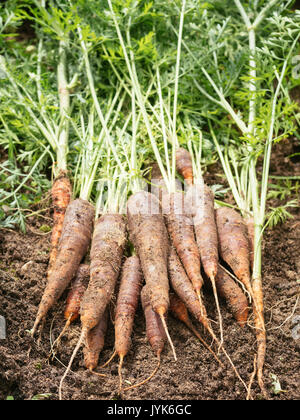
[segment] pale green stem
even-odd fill
[[[226,99],[225,98],[223,94],[217,86],[213,80],[207,72],[204,67],[200,67],[205,76],[208,80],[213,88],[218,95],[220,100],[219,102],[222,106],[231,116],[237,125],[244,135],[248,134],[248,129],[245,123],[244,122],[233,109]]]
[[[68,140],[69,136],[69,123],[68,118],[70,110],[70,95],[68,86],[67,75],[67,56],[68,44],[65,40],[61,40],[59,44],[59,60],[57,70],[58,94],[59,95],[61,126],[58,137],[57,160],[57,171],[56,176],[61,170],[66,171],[67,169]]]
[[[86,156],[84,157],[83,168],[86,162],[89,169],[84,175],[84,181],[83,179],[80,195],[81,198],[87,200],[90,196],[95,180],[96,174],[101,157],[102,159],[102,154],[103,140],[106,133],[103,126],[102,128],[97,141],[93,148],[94,152],[92,158],[87,160]],[[105,118],[105,127],[107,127],[110,118],[120,94],[121,87],[117,91],[110,106]],[[116,110],[115,117],[113,118],[109,128],[107,128],[109,134],[115,125],[118,118],[119,113],[124,101],[125,97],[124,95],[119,102]],[[92,133],[88,133],[89,138],[88,143],[89,141],[93,142]],[[122,167],[123,170],[123,164]]]
[[[250,79],[249,84],[250,97],[249,102],[248,136],[249,138],[248,149],[251,154],[253,149],[251,144],[252,139],[255,135],[256,104],[256,94],[257,90],[256,79],[257,74],[256,71],[256,62],[255,58],[256,50],[256,37],[255,30],[251,24],[251,22],[242,5],[239,0],[234,0],[237,7],[244,21],[246,27],[248,31],[250,55],[249,64],[250,69],[249,74]],[[258,185],[256,174],[256,157],[254,155],[250,157],[249,168],[249,176],[251,192],[255,230],[254,239],[254,250],[255,254],[253,270],[253,278],[260,277],[261,275],[261,245],[260,236],[262,227],[260,219],[260,207]]]
[[[186,0],[182,0],[182,6],[180,14],[180,18],[178,39],[177,48],[176,64],[175,77],[174,95],[173,112],[173,118],[172,153],[172,177],[171,179],[172,191],[175,191],[176,167],[176,150],[179,146],[176,129],[177,125],[176,123],[177,117],[177,109],[178,93],[179,75],[180,67],[181,49],[183,30],[184,18],[185,14]]]
[[[81,46],[83,53],[85,64],[88,79],[89,83],[89,86],[94,103],[98,116],[105,132],[106,138],[111,149],[115,159],[119,166],[121,171],[124,170],[115,147],[113,140],[112,140],[103,115],[97,95],[89,59],[87,47],[82,35],[82,31],[79,25],[77,29]]]
[[[41,37],[38,44],[37,61],[37,75],[36,79],[37,87],[37,91],[38,99],[41,106],[42,93],[41,88],[41,67],[43,48],[43,38],[41,35]],[[41,7],[44,8],[45,8],[45,0],[41,0]]]
[[[269,171],[275,121],[277,100],[287,65],[292,52],[300,35],[300,33],[294,42],[286,60],[285,60],[280,79],[274,96],[272,106],[271,120],[268,139],[265,145],[263,171],[260,197],[259,201],[258,184],[256,174],[256,156],[250,157],[249,174],[254,220],[255,228],[254,251],[255,249],[253,274],[253,278],[260,278],[261,274],[261,244],[267,196]],[[239,0],[234,0],[240,12],[249,33],[249,37],[250,59],[249,63],[250,69],[250,78],[249,89],[252,94],[249,103],[249,134],[255,136],[256,103],[256,63],[255,58],[256,48],[255,31],[264,18],[269,9],[277,3],[277,0],[271,1],[259,14],[252,25],[244,9]]]
[[[210,122],[209,122],[211,134],[216,148],[225,174],[235,200],[239,208],[243,209],[244,208],[244,204],[239,194],[230,166],[226,161],[220,146],[218,142],[215,134],[211,126]]]
[[[39,102],[40,106],[42,102],[41,77],[41,63],[42,59],[43,43],[43,39],[41,38],[38,45],[37,62],[37,73],[36,78],[37,90],[37,94]]]
[[[112,6],[111,0],[108,0],[109,7],[111,11],[114,23],[117,33],[124,55],[124,56],[134,91],[137,98],[138,103],[141,110],[146,127],[155,157],[159,166],[161,173],[166,185],[169,185],[168,178],[164,168],[156,142],[152,132],[150,123],[145,106],[144,99],[142,95],[136,72],[134,62],[130,62],[127,51],[116,17],[115,13]]]
[[[160,116],[159,122],[162,131],[164,148],[166,165],[167,167],[167,172],[169,180],[173,179],[172,178],[171,170],[169,162],[168,143],[167,132],[164,117],[164,107],[161,88],[160,79],[159,67],[157,65],[157,88],[159,100]]]

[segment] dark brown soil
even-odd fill
[[[49,359],[51,343],[59,334],[64,324],[63,313],[65,294],[50,312],[38,346],[37,337],[33,340],[28,331],[32,328],[38,305],[45,285],[50,235],[42,233],[40,229],[46,220],[35,218],[29,222],[27,235],[11,230],[0,230],[0,315],[5,317],[7,324],[7,338],[0,341],[0,400],[10,397],[20,400],[39,398],[57,399],[59,383],[80,333],[80,325],[77,321],[66,334],[55,359]],[[298,209],[291,209],[294,217],[265,235],[263,259],[263,279],[265,302],[265,314],[268,340],[265,367],[265,381],[271,400],[294,400],[300,398],[300,356],[300,314],[299,295],[300,261],[299,257],[300,241],[300,215]],[[245,399],[247,393],[226,362],[226,368],[222,370],[213,358],[180,322],[169,317],[169,329],[177,351],[178,361],[174,362],[170,347],[166,345],[162,358],[161,368],[155,377],[148,384],[124,394],[122,399],[141,400],[151,399],[172,400],[230,400]],[[84,369],[82,351],[80,351],[65,382],[63,393],[65,399],[118,400],[118,382],[117,359],[104,370],[108,378],[101,378],[91,374]],[[241,330],[223,303],[221,307],[224,325],[225,346],[243,379],[248,382],[252,372],[256,344],[251,315],[247,327]],[[132,348],[124,363],[123,376],[130,383],[134,383],[146,377],[154,368],[156,361],[145,336],[145,323],[141,308],[139,307],[134,330]],[[299,175],[299,160],[285,157],[293,152],[293,144],[282,144],[277,147],[271,173],[277,175]],[[99,363],[106,361],[112,355],[114,339],[113,326],[110,322],[105,346]],[[213,297],[209,291],[204,291],[209,316],[214,320],[218,320]],[[262,398],[256,382],[253,383],[253,395],[256,400]],[[274,393],[274,374],[281,385],[282,392]],[[209,338],[198,325],[209,343]],[[219,326],[215,322],[215,331]]]

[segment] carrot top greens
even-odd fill
[[[268,171],[264,166],[260,211],[257,203],[252,207],[252,196],[260,181],[254,175],[257,158],[264,156],[267,167],[270,160],[271,144],[296,133],[295,121],[299,121],[298,109],[289,92],[298,84],[293,57],[297,54],[296,41],[300,16],[298,11],[292,11],[292,1],[250,2],[188,1],[100,1],[96,8],[92,0],[68,2],[57,0],[46,6],[44,1],[26,0],[22,6],[13,0],[9,0],[0,7],[0,35],[1,62],[0,79],[0,143],[3,154],[1,161],[1,201],[6,207],[0,209],[2,226],[11,226],[17,221],[24,230],[27,211],[36,198],[29,193],[32,189],[39,199],[49,185],[48,177],[52,168],[54,177],[61,168],[68,168],[75,182],[75,193],[96,196],[96,183],[91,181],[100,162],[99,156],[80,169],[83,157],[91,147],[91,142],[109,146],[113,157],[122,172],[123,159],[119,154],[116,133],[135,112],[136,121],[127,124],[123,135],[134,137],[133,147],[144,155],[143,167],[155,159],[158,163],[166,184],[171,188],[174,180],[174,145],[193,148],[201,140],[201,156],[197,155],[195,161],[196,167],[200,162],[204,171],[207,165],[219,158],[239,208],[246,214],[255,212],[262,222],[268,194],[266,190]],[[79,173],[86,179],[83,183],[76,178]],[[277,218],[269,222],[270,226],[282,218]],[[281,215],[284,219],[286,209],[282,207]],[[86,178],[90,170],[90,183]]]

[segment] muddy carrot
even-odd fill
[[[75,199],[68,207],[65,216],[59,247],[59,252],[48,279],[46,287],[41,300],[35,322],[31,332],[34,334],[41,320],[44,319],[50,309],[57,301],[69,284],[76,273],[82,259],[86,253],[91,239],[94,215],[94,207],[86,201],[81,199]]]
[[[108,319],[108,312],[106,309],[103,316],[95,327],[88,331],[83,351],[84,355],[84,362],[85,366],[89,371],[93,372],[96,368],[98,364],[100,354],[104,346],[105,342],[105,337],[107,329]],[[104,376],[106,375],[96,373],[97,375]]]
[[[53,213],[53,226],[51,236],[51,247],[49,261],[48,276],[50,273],[57,256],[58,251],[59,241],[61,236],[65,214],[67,208],[69,204],[71,199],[72,189],[70,181],[65,171],[60,171],[59,175],[55,179],[51,190],[52,202],[54,210]]]
[[[264,317],[264,306],[263,297],[262,280],[261,275],[253,275],[252,277],[253,303],[253,309],[254,319],[255,331],[257,342],[257,356],[256,354],[257,379],[261,390],[265,398],[268,398],[268,393],[264,384],[263,371],[266,353],[267,338]]]
[[[53,344],[53,347],[56,346],[58,347],[61,339],[69,327],[72,322],[76,320],[79,316],[81,300],[88,284],[90,275],[90,269],[89,265],[85,264],[80,264],[79,268],[73,281],[69,292],[67,297],[65,310],[64,313],[64,317],[66,321],[65,325],[63,329]]]
[[[81,264],[78,269],[77,273],[67,297],[65,310],[64,312],[64,316],[66,320],[72,322],[78,318],[79,316],[81,300],[87,287],[89,281],[90,275],[90,268],[88,264]]]
[[[129,350],[131,345],[131,337],[135,315],[139,300],[142,284],[142,275],[138,256],[132,256],[127,259],[123,265],[120,287],[116,306],[115,325],[115,350],[118,355],[120,360],[118,369],[120,381],[119,386],[119,390],[122,391],[122,369],[123,361]]]
[[[90,281],[81,303],[80,316],[83,329],[89,330],[95,327],[103,315],[106,308],[111,299],[121,267],[123,254],[126,241],[126,228],[125,221],[122,215],[116,214],[105,214],[96,221],[92,241],[91,252]]]
[[[157,372],[160,366],[161,360],[161,354],[163,350],[167,338],[164,327],[162,323],[161,318],[152,308],[149,293],[149,288],[147,285],[142,288],[141,295],[141,300],[146,322],[146,335],[151,347],[157,358],[157,365],[150,375],[144,380],[138,383],[122,390],[127,391],[138,387],[143,385],[153,378]]]
[[[244,327],[247,321],[248,315],[249,310],[248,301],[245,295],[237,283],[220,267],[219,267],[217,275],[215,279],[218,295],[226,300],[227,305],[230,311],[241,327]]]
[[[238,212],[231,208],[225,207],[221,207],[216,210],[216,218],[219,240],[219,248],[220,256],[230,267],[236,276],[245,286],[251,297],[253,298],[253,293],[250,278],[250,265],[249,242],[247,230],[243,218]]]
[[[203,283],[201,272],[200,256],[194,232],[192,220],[185,211],[185,196],[178,185],[179,190],[173,193],[168,193],[167,189],[157,166],[154,166],[154,170],[152,174],[152,185],[156,185],[158,189],[154,189],[154,192],[161,202],[162,211],[170,238],[185,269],[189,278],[192,283],[197,294],[201,300],[200,294]]]
[[[153,194],[143,191],[139,191],[131,196],[127,203],[128,227],[131,240],[140,259],[142,270],[146,283],[149,287],[150,299],[153,310],[160,316],[165,327],[169,342],[172,349],[175,361],[177,359],[174,346],[168,332],[164,316],[166,315],[169,307],[169,290],[168,267],[169,240],[167,231],[160,208],[160,204],[158,200]]]
[[[185,149],[180,147],[181,148],[177,148],[176,153],[176,168],[178,173],[183,176],[184,179],[188,185],[192,185],[193,183],[193,169],[191,157],[189,152]]]
[[[164,194],[162,200],[162,208],[166,223],[169,235],[178,255],[193,286],[200,300],[202,295],[200,295],[203,284],[203,279],[201,273],[200,255],[195,237],[192,221],[184,212],[184,196],[182,192],[177,192],[170,194]]]
[[[204,271],[210,279],[214,279],[217,273],[219,257],[218,250],[218,236],[214,208],[214,196],[212,191],[208,186],[201,182],[200,182],[190,187],[187,193],[187,197],[186,201],[188,209],[193,219],[196,238]]]
[[[212,285],[215,300],[217,309],[220,327],[221,343],[223,342],[223,330],[221,312],[216,288],[215,279],[217,273],[219,257],[218,250],[218,237],[214,209],[214,195],[212,191],[204,182],[202,178],[196,180],[194,184],[188,188],[186,196],[185,207],[187,213],[192,217],[196,239],[202,264],[204,271],[210,280]]]
[[[173,289],[181,300],[184,302],[187,308],[193,315],[205,328],[216,341],[217,339],[213,331],[207,316],[206,310],[204,305],[199,305],[199,300],[195,291],[191,283],[187,277],[186,273],[174,248],[175,247],[171,247],[168,263],[169,269],[170,281]]]

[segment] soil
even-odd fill
[[[47,399],[58,400],[58,386],[80,333],[80,322],[76,321],[62,339],[61,345],[54,358],[48,357],[51,352],[51,344],[64,326],[63,312],[66,292],[49,313],[41,335],[33,339],[29,334],[45,284],[49,250],[50,233],[44,233],[44,224],[51,224],[51,208],[47,209],[47,200],[45,200],[43,218],[36,216],[28,219],[27,233],[23,234],[16,230],[0,230],[0,313],[7,321],[7,338],[0,341],[0,400],[11,398],[18,400]],[[263,252],[263,277],[265,312],[267,332],[267,350],[264,374],[270,400],[294,400],[300,398],[300,383],[299,379],[300,365],[300,316],[299,293],[300,265],[299,253],[300,243],[300,219],[299,208],[291,208],[293,218],[271,230],[266,231]],[[132,400],[232,400],[246,399],[246,391],[222,356],[226,366],[223,370],[183,324],[169,316],[168,320],[170,333],[177,351],[178,361],[174,362],[170,347],[166,345],[162,358],[161,369],[147,385],[127,392],[121,398]],[[83,365],[83,355],[80,351],[64,384],[63,397],[70,400],[120,400],[118,393],[118,364],[116,359],[101,372],[107,373],[107,378],[101,378],[86,371]],[[228,311],[223,301],[221,305],[224,327],[225,346],[241,376],[248,383],[253,369],[253,360],[256,349],[252,315],[245,328],[241,329]],[[148,376],[157,363],[146,338],[144,317],[140,305],[136,318],[131,349],[124,363],[123,375],[128,384],[133,384]],[[289,158],[299,143],[295,141],[278,143],[272,162],[272,175],[300,175],[300,159]],[[114,342],[113,324],[110,320],[105,346],[101,354],[100,363],[104,363],[112,355]],[[205,290],[205,301],[210,318],[218,320],[213,297],[209,290]],[[218,167],[206,174],[209,183],[220,180]],[[255,381],[252,388],[254,400],[263,398]],[[201,326],[194,322],[207,340],[211,342]],[[215,322],[215,331],[219,326]]]

